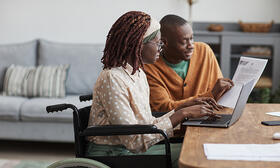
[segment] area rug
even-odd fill
[[[39,161],[23,160],[10,160],[0,159],[0,168],[45,168],[51,164],[54,162],[52,161]]]

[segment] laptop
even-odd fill
[[[241,116],[246,105],[246,103],[251,92],[252,88],[254,84],[254,80],[251,81],[243,85],[238,97],[238,99],[235,106],[232,114],[218,114],[222,117],[221,118],[214,120],[207,120],[208,117],[204,117],[199,119],[190,119],[182,123],[182,125],[189,126],[195,126],[214,127],[221,127],[226,128],[234,124]]]

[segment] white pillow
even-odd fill
[[[37,67],[28,67],[17,65],[12,65],[8,67],[8,68],[5,74],[4,83],[4,94],[10,96],[14,96],[37,97],[65,97],[65,84],[69,67],[69,65],[47,66],[43,66],[41,65]]]

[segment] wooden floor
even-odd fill
[[[37,160],[56,161],[61,160],[67,158],[71,158],[75,157],[74,150],[74,144],[70,143],[56,143],[36,142],[14,141],[6,141],[0,140],[0,159],[6,159],[27,160]]]

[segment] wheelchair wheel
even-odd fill
[[[110,168],[110,167],[102,163],[95,160],[88,159],[84,158],[69,158],[71,159],[67,159],[55,162],[47,167],[48,168]]]

